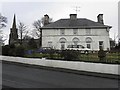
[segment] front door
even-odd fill
[[[65,42],[61,42],[61,50],[64,50],[65,48]]]

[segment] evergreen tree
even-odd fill
[[[34,39],[35,38],[31,38],[28,43],[28,45],[30,49],[33,49],[37,48],[37,45]]]

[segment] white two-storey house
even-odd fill
[[[109,33],[111,26],[105,25],[104,24],[103,18],[103,14],[99,14],[97,17],[98,21],[97,22],[84,18],[77,18],[77,14],[70,14],[70,18],[66,19],[61,19],[57,21],[50,23],[49,22],[49,17],[50,16],[46,15],[45,16],[44,26],[40,29],[42,29],[42,47],[51,47],[55,49],[66,49],[68,45],[81,45],[88,48],[92,50],[98,51],[101,46],[104,50],[106,50],[110,49]]]

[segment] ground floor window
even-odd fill
[[[65,43],[68,41],[64,38],[60,38],[59,43],[60,41],[61,46],[61,50],[64,50],[65,48]]]
[[[87,43],[87,48],[91,49],[89,48],[91,48],[91,44]]]
[[[104,47],[103,41],[99,41],[99,49],[104,49],[104,48],[103,45]]]
[[[89,37],[87,37],[86,40],[86,44],[87,48],[91,49],[91,47],[92,39]]]
[[[74,39],[73,37],[73,41],[74,45],[77,45],[79,41],[79,39],[75,37]]]

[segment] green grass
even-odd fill
[[[79,61],[83,61],[92,62],[100,62],[98,56],[98,54],[96,53],[91,53],[87,55],[85,54],[79,54]],[[30,58],[48,58],[51,59],[49,58],[56,59],[63,59],[63,56],[62,58],[60,54],[45,54],[35,53],[30,55],[25,55],[25,57]],[[120,53],[107,53],[106,56],[105,62],[110,63],[120,63]]]
[[[107,53],[106,56],[105,61],[109,63],[117,63],[115,62],[120,63],[120,53]],[[85,61],[92,61],[99,62],[99,57],[98,59],[97,53],[91,53],[93,54],[85,55],[86,54],[80,55],[80,60]]]
[[[46,54],[36,53],[32,53],[34,54],[26,55],[23,57],[30,58],[50,58],[61,59],[61,56],[58,54]]]
[[[84,55],[86,54],[81,54],[80,56],[80,60],[87,60],[92,61],[90,60],[94,61],[98,61],[99,59],[97,55],[98,54],[92,54]]]
[[[37,53],[33,53],[35,54],[26,55],[23,57],[30,58],[42,58],[43,56],[44,55]]]

